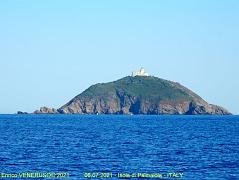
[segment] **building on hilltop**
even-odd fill
[[[144,68],[141,68],[140,71],[133,71],[131,76],[133,77],[138,76],[149,76],[149,75],[145,70]]]

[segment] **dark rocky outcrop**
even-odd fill
[[[74,98],[68,103],[57,110],[45,108],[39,111],[42,112],[49,113],[76,114],[176,114],[195,115],[210,114],[227,115],[232,114],[225,109],[219,106],[213,105],[208,103],[195,93],[178,83],[150,76],[151,77],[145,77],[137,76],[135,77],[126,77],[114,82],[97,84],[92,86]]]
[[[58,111],[56,109],[52,108],[45,107],[41,107],[40,110],[37,110],[32,113],[37,114],[58,114]]]
[[[17,114],[29,114],[27,112],[17,111]]]

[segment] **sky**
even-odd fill
[[[239,114],[239,70],[239,0],[233,0],[119,0],[50,0],[33,1],[29,0],[9,0],[0,2],[0,113],[15,113],[19,111],[32,112],[42,106],[58,108],[93,84],[113,81],[131,74],[131,71],[144,67],[151,75],[178,82],[194,91],[210,103],[222,106],[235,114]]]

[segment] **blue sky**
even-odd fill
[[[100,82],[109,82],[128,75],[134,70],[145,67],[151,75],[179,82],[197,93],[206,100],[211,103],[223,106],[234,113],[239,114],[239,75],[238,71],[239,63],[239,1],[235,0],[132,0],[88,0],[82,1],[74,0],[43,0],[39,1],[21,0],[0,1],[0,81],[1,85],[0,92],[0,113],[14,113],[19,110],[31,112],[42,106],[59,107],[91,85]]]

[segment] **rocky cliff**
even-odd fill
[[[178,83],[150,76],[151,77],[143,77],[139,76],[133,77],[129,77],[129,76],[113,82],[97,84],[90,87],[57,110],[48,109],[48,108],[36,112],[39,113],[49,113],[76,114],[179,114],[192,115],[209,114],[228,115],[231,113],[219,106],[213,105],[208,103],[195,93]]]

